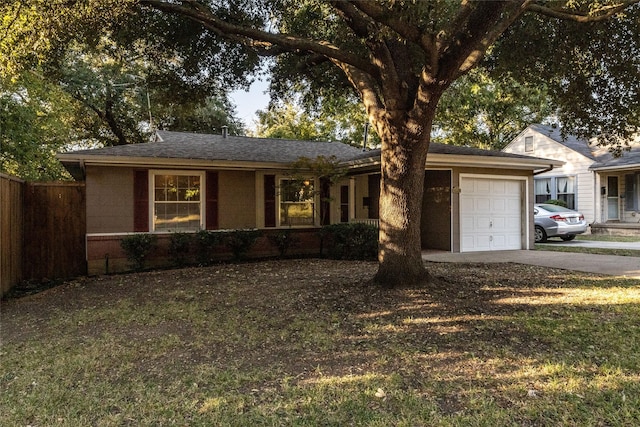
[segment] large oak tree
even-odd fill
[[[203,47],[210,41],[239,63],[253,55],[276,57],[279,69],[303,74],[319,85],[340,87],[346,81],[360,96],[369,119],[381,139],[380,244],[377,282],[390,286],[429,280],[422,262],[419,231],[425,165],[436,108],[443,94],[457,80],[468,73],[487,56],[494,67],[508,70],[517,67],[521,75],[533,78],[540,76],[557,87],[549,89],[565,103],[566,118],[580,129],[620,137],[637,129],[639,121],[638,65],[638,0],[568,1],[517,0],[502,1],[436,0],[323,1],[317,0],[120,0],[77,2],[26,0],[17,3],[43,14],[49,33],[60,34],[63,42],[70,32],[60,32],[61,21],[68,20],[64,27],[90,38],[101,25],[115,31],[113,21],[125,26],[135,16],[145,16],[145,20],[138,21],[139,31],[153,38],[159,36],[142,25],[160,14],[181,23],[190,22],[201,31]],[[32,59],[42,45],[32,45],[39,49],[16,50],[26,59]],[[14,22],[23,23],[30,16],[14,8]],[[190,52],[186,50],[179,60],[188,64]],[[14,44],[9,35],[0,46]],[[38,36],[27,32],[23,36],[37,40]],[[615,50],[607,50],[608,43],[615,45]],[[18,35],[14,40],[23,44]]]

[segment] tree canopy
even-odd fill
[[[61,0],[15,0],[2,7],[0,60],[8,73],[36,63],[53,65],[72,41],[80,39],[89,46],[98,44],[105,37],[126,41],[146,58],[158,60],[162,70],[170,71],[195,87],[220,78],[228,84],[242,82],[257,66],[259,57],[275,58],[274,74],[281,85],[304,82],[319,92],[350,87],[363,103],[368,118],[381,140],[380,235],[379,266],[375,281],[391,286],[428,279],[420,254],[420,217],[425,165],[436,111],[443,95],[455,82],[483,64],[528,80],[530,84],[546,82],[563,121],[581,131],[594,131],[618,140],[636,131],[640,122],[639,36],[640,0],[567,1],[519,0],[512,1],[390,0],[366,1],[274,0],[120,0],[72,2]]]

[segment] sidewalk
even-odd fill
[[[537,243],[543,245],[555,246],[570,247],[600,248],[612,249],[635,250],[640,251],[640,241],[636,242],[618,242],[598,241],[576,240],[566,242],[561,240],[550,240],[545,243]]]
[[[422,257],[424,261],[439,262],[484,263],[501,263],[508,262],[533,265],[577,271],[640,279],[640,257],[601,255],[535,250],[515,250],[513,251],[477,252],[461,253],[439,252],[423,252]]]

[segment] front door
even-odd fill
[[[608,176],[607,179],[607,220],[619,220],[619,203],[618,176]]]
[[[451,251],[451,171],[447,170],[427,170],[425,173],[423,201],[421,223],[421,244],[423,249],[434,249],[438,250]]]

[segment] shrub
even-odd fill
[[[293,234],[290,229],[286,229],[281,231],[276,234],[272,234],[268,236],[270,242],[278,248],[280,257],[284,257],[290,249],[296,247],[299,243],[299,238]]]
[[[211,255],[213,248],[220,244],[222,239],[222,233],[205,230],[201,230],[196,233],[194,238],[196,247],[196,254],[197,262],[201,265],[209,265],[212,260]]]
[[[545,202],[547,204],[557,205],[566,208],[568,208],[568,206],[566,202],[561,200],[554,199],[550,199]]]
[[[190,251],[192,236],[191,234],[180,232],[176,232],[171,235],[169,246],[169,255],[174,261],[177,266],[184,266],[187,262],[188,255]]]
[[[138,270],[142,270],[144,267],[146,258],[152,251],[155,248],[157,239],[155,235],[147,234],[134,234],[123,238],[120,243],[121,247],[125,253],[133,269]]]
[[[322,230],[323,237],[328,237],[329,251],[329,256],[335,259],[368,260],[372,260],[376,259],[378,251],[378,228],[372,225],[361,223],[343,223],[324,226]]]
[[[239,229],[226,233],[225,238],[225,244],[232,251],[234,260],[239,260],[244,259],[246,255],[261,234],[260,230],[250,229]]]

